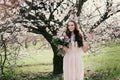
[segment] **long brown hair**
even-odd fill
[[[75,37],[75,41],[77,41],[78,47],[84,46],[83,45],[82,36],[79,30],[79,27],[78,27],[76,22],[73,20],[71,20],[67,22],[67,25],[66,34],[70,39],[71,37],[71,33],[68,28],[68,24],[69,22],[73,22],[75,27],[74,31]]]

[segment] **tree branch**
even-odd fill
[[[57,6],[55,9],[54,8],[52,12],[50,5],[49,8],[50,13],[49,20],[54,19],[53,13],[58,9],[64,0],[60,1],[58,4],[57,2]]]
[[[31,27],[29,27],[25,25],[22,25],[26,28],[28,28],[28,32],[31,32],[37,34],[41,34],[41,33],[38,29]]]
[[[80,16],[81,11],[83,4],[88,0],[77,0],[76,2],[77,14],[76,12],[77,16]]]
[[[110,14],[109,16],[109,14],[111,10],[112,4],[112,0],[107,0],[106,5],[106,12],[101,16],[99,20],[95,22],[93,26],[91,27],[90,32],[94,31],[92,30],[98,27],[99,25],[110,17],[115,14],[115,13]],[[119,12],[120,12],[119,10],[117,11],[116,12],[116,13]]]

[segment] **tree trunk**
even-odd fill
[[[63,73],[63,57],[62,56],[58,56],[57,53],[57,47],[51,44],[53,52],[54,52],[53,63],[53,74],[59,74]]]
[[[4,68],[7,57],[7,51],[6,42],[3,38],[3,35],[1,35],[2,47],[3,45],[4,51],[4,58],[2,63],[2,54],[1,57],[1,62],[0,66],[1,70],[1,74],[4,75]]]
[[[53,59],[53,74],[59,74],[63,73],[63,57],[62,56],[58,56],[57,53],[57,47],[51,43],[52,37],[52,35],[48,34],[46,31],[42,30],[42,34],[45,38],[50,44],[52,48],[54,54]]]

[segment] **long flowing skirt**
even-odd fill
[[[79,47],[79,49],[77,48],[72,48],[68,50],[65,54],[63,61],[63,74],[64,80],[83,80],[84,78],[84,69],[83,62],[81,56],[81,51]]]

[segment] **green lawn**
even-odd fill
[[[13,74],[17,77],[13,77],[17,80],[62,80],[61,77],[57,76],[53,76],[51,72],[52,72],[53,67],[52,65],[53,53],[51,49],[44,49],[40,50],[40,49],[37,50],[31,49],[30,48],[26,50],[22,50],[21,53],[25,52],[24,53],[25,56],[19,59],[17,62],[18,67],[15,70],[16,73]],[[82,54],[83,62],[84,62],[85,72],[85,80],[120,80],[120,45],[114,45],[109,47],[105,47],[102,49],[106,52],[102,53],[100,53],[94,56],[95,55]]]
[[[25,72],[30,72],[28,71],[36,73],[34,72],[51,72],[53,67],[52,64],[53,64],[52,61],[53,57],[53,53],[51,49],[45,49],[41,50],[36,50],[34,53],[33,50],[27,50],[27,53],[30,53],[24,57],[21,58],[23,59],[18,60],[17,65],[21,67],[18,67],[18,70],[21,70]]]
[[[83,55],[84,63],[85,65],[86,75],[90,78],[87,80],[120,80],[120,45],[113,45],[115,46],[105,47],[104,46],[105,53],[101,53],[94,56],[90,56],[88,57],[87,55]],[[91,75],[93,77],[90,79]]]

